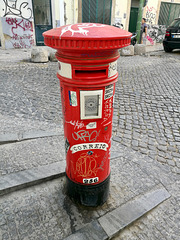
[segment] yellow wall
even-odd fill
[[[77,23],[78,17],[78,0],[64,0],[65,6],[64,11],[65,9],[64,15],[65,13],[65,18],[64,23],[65,25],[70,24]]]
[[[128,30],[129,19],[130,11],[131,1],[127,0],[117,0],[113,1],[114,3],[114,15],[112,19],[112,24],[117,23],[115,22],[120,22],[122,25],[123,23],[124,29]]]

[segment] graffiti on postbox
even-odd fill
[[[82,153],[75,164],[75,166],[74,173],[78,175],[78,177],[82,177],[87,178],[94,176],[92,175],[96,176],[97,172],[98,172],[99,168],[97,165],[97,160],[98,156],[97,155],[93,156],[90,156],[86,153]]]
[[[75,141],[81,140],[82,141],[90,141],[88,142],[96,141],[97,137],[98,137],[101,130],[97,131],[98,130],[95,130],[91,132],[90,132],[86,130],[79,130],[79,131],[72,133],[72,136]]]

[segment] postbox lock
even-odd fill
[[[102,102],[103,90],[97,90],[93,91],[80,91],[80,107],[81,119],[98,119],[102,118]]]

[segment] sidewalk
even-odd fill
[[[118,62],[119,80],[116,87],[116,95],[114,109],[112,150],[111,159],[111,183],[109,200],[103,206],[95,208],[88,208],[74,204],[64,193],[65,169],[65,162],[63,136],[63,129],[60,96],[59,82],[56,76],[57,63],[36,64],[28,62],[30,50],[11,50],[7,52],[0,49],[0,69],[1,87],[0,122],[1,126],[0,141],[0,240],[11,239],[15,240],[66,239],[71,240],[92,239],[137,240],[156,239],[179,240],[180,232],[180,207],[179,203],[180,193],[180,179],[179,170],[180,142],[178,130],[179,121],[178,116],[178,87],[179,57],[173,54],[163,55],[163,58],[146,56],[121,57]]]

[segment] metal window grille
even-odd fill
[[[159,25],[166,25],[166,26],[170,25],[172,21],[176,18],[180,17],[180,4],[175,3],[171,3],[161,2],[159,17],[158,22]]]
[[[111,24],[111,16],[112,0],[82,0],[82,22],[91,22],[107,24]]]

